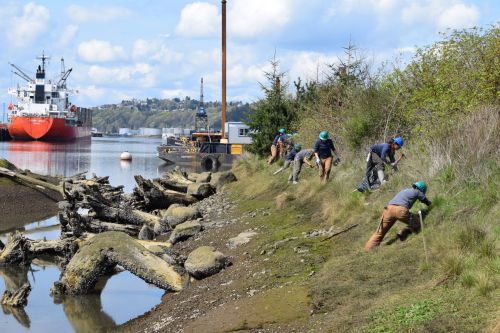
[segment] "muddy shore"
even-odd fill
[[[22,185],[6,178],[0,177],[0,232],[5,232],[24,225],[31,222],[41,220],[57,214],[57,202],[62,199],[59,194],[52,191],[35,187],[30,187]]]

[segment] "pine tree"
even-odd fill
[[[261,88],[265,94],[265,98],[257,101],[249,114],[247,124],[251,130],[252,143],[249,148],[250,151],[261,156],[264,156],[270,153],[270,147],[275,136],[280,128],[285,128],[287,132],[291,132],[291,126],[295,118],[296,114],[289,99],[286,94],[288,83],[284,82],[285,73],[279,71],[279,61],[274,59],[270,62],[272,69],[264,74],[267,80],[267,86],[261,83]]]

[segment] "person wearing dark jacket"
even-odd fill
[[[340,158],[336,151],[336,150],[331,139],[329,139],[329,135],[327,131],[323,131],[319,133],[319,138],[316,142],[314,146],[314,153],[316,157],[316,164],[318,165],[320,173],[319,172],[320,180],[324,182],[328,181],[332,164],[333,159],[333,153],[335,154],[336,158],[333,163],[337,165],[340,161]]]
[[[386,234],[395,223],[398,220],[408,225],[398,233],[398,238],[402,239],[412,232],[418,232],[420,228],[417,215],[409,212],[416,200],[418,200],[430,207],[431,203],[426,196],[427,186],[423,181],[418,181],[412,185],[412,187],[400,191],[388,204],[384,209],[378,228],[372,235],[365,245],[364,252],[369,252],[374,248],[379,246]]]
[[[301,149],[301,145],[299,144],[295,144],[285,157],[285,161],[283,166],[273,173],[273,175],[275,175],[286,169],[292,165],[296,155]]]
[[[386,164],[396,169],[395,151],[401,148],[404,143],[402,137],[397,137],[390,140],[386,143],[376,144],[370,147],[369,151],[369,155],[367,159],[367,169],[366,173],[368,178],[371,171],[376,171],[380,184],[382,184],[385,182],[385,178],[384,169]]]

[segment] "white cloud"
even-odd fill
[[[404,23],[409,25],[414,24],[431,24],[435,26],[440,30],[448,28],[466,28],[471,27],[478,22],[480,14],[476,6],[472,5],[468,6],[458,2],[454,1],[455,3],[450,5],[449,1],[439,0],[431,1],[427,0],[422,2],[412,2],[401,10],[401,17]]]
[[[190,97],[196,96],[197,93],[193,90],[177,89],[165,89],[161,91],[161,94],[162,98],[166,98],[171,99],[178,97],[177,98],[183,99],[187,96],[192,96]]]
[[[94,85],[88,85],[90,86],[81,87],[78,89],[79,93],[77,100],[87,100],[85,101],[91,100],[95,101],[99,100],[106,95],[106,90],[101,88],[98,88]]]
[[[295,1],[293,0],[254,0],[250,1],[246,0],[233,0],[228,10],[228,30],[231,35],[242,37],[254,37],[258,35],[275,31],[286,25],[291,19]]]
[[[212,37],[217,35],[220,19],[217,6],[203,2],[196,2],[186,5],[182,10],[180,20],[176,28],[176,33],[184,37],[198,38],[205,37]]]
[[[106,67],[94,65],[89,68],[88,74],[92,82],[100,84],[108,84],[125,85],[131,83],[135,83],[142,88],[155,86],[156,80],[156,75],[153,67],[145,63],[139,63],[131,66],[113,67]]]
[[[136,60],[150,60],[157,61],[163,64],[167,64],[180,61],[184,58],[183,54],[172,50],[165,45],[154,41],[150,41],[142,39],[138,39],[133,43],[132,57]]]
[[[305,52],[294,53],[289,55],[284,58],[284,62],[290,62],[289,79],[293,81],[300,77],[304,81],[320,79],[319,80],[324,79],[324,75],[328,70],[327,65],[331,64],[338,63],[338,56],[314,52]]]
[[[22,47],[29,44],[34,40],[36,40],[38,36],[44,33],[49,23],[50,15],[48,8],[34,3],[28,3],[23,8],[23,12],[22,16],[16,16],[11,19],[11,23],[7,32],[7,35],[10,42],[9,46]]]
[[[448,28],[456,29],[463,28],[469,28],[475,25],[479,18],[479,12],[477,8],[473,5],[469,6],[462,4],[456,4],[451,7],[446,9],[439,15],[438,20],[438,26],[443,29]]]
[[[122,59],[126,58],[126,54],[124,50],[121,46],[116,46],[107,41],[95,40],[96,39],[84,42],[83,42],[78,45],[78,53],[80,57],[84,60],[88,62],[98,62],[113,61],[118,59]]]
[[[81,23],[85,22],[98,21],[110,21],[115,19],[122,18],[129,16],[132,12],[128,8],[115,6],[89,7],[84,7],[76,5],[70,5],[67,9],[68,16],[72,21]]]
[[[63,46],[64,46],[68,45],[75,36],[78,31],[78,26],[74,25],[67,25],[63,31],[62,35],[60,36],[59,43],[60,44]]]

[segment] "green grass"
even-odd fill
[[[425,177],[426,160],[418,160],[422,155],[407,152],[408,157],[397,174],[393,175],[388,184],[379,190],[363,194],[352,191],[363,174],[361,157],[345,158],[341,165],[332,169],[332,181],[326,185],[320,184],[315,170],[304,169],[298,185],[287,185],[288,171],[272,177],[277,166],[268,167],[265,162],[254,157],[242,160],[233,168],[239,180],[230,186],[230,193],[240,201],[240,210],[244,212],[265,207],[270,212],[269,216],[258,216],[253,223],[264,230],[257,242],[260,248],[288,237],[300,237],[284,244],[272,254],[264,256],[263,266],[274,272],[268,284],[297,283],[308,287],[314,313],[320,314],[321,327],[329,327],[332,332],[365,332],[369,330],[374,332],[479,331],[487,326],[497,315],[495,305],[499,290],[500,263],[499,254],[500,227],[493,222],[500,220],[500,207],[497,199],[500,188],[500,174],[495,163],[488,171],[487,184],[467,184],[462,186],[453,168],[447,168],[431,177]],[[422,178],[429,184],[429,196],[433,206],[425,220],[424,232],[410,237],[404,242],[397,241],[390,245],[385,244],[368,254],[363,252],[363,245],[376,228],[384,205],[401,189]],[[350,231],[324,242],[322,237],[302,238],[302,232],[333,227],[340,229],[354,223],[359,225]],[[276,196],[288,197],[282,209],[276,208]],[[401,224],[396,224],[387,235],[384,242],[394,237]],[[430,261],[425,260],[422,237],[426,240]],[[300,255],[293,250],[299,247],[309,250]],[[424,208],[423,204],[414,206],[414,211]]]

